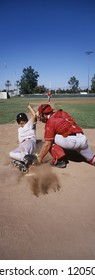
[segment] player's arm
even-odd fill
[[[52,145],[52,140],[48,140],[50,141],[45,141],[45,143],[42,148],[39,155],[38,156],[38,161],[40,164],[45,156],[46,156],[50,149]]]
[[[37,125],[36,124],[37,122],[37,117],[36,113],[32,107],[30,103],[29,103],[27,107],[30,111],[32,114],[32,120],[33,124]]]

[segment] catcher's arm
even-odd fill
[[[46,141],[41,150],[39,154],[37,154],[31,155],[32,159],[32,165],[37,165],[41,164],[42,161],[49,151],[51,147],[52,143],[52,141]]]
[[[41,163],[42,161],[49,151],[52,145],[52,140],[50,141],[45,141],[45,143],[42,148],[39,154],[35,156],[37,156],[38,163]]]

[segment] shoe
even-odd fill
[[[38,159],[36,154],[28,154],[26,155],[25,155],[23,160],[24,162],[26,167],[28,168],[30,164],[31,165],[39,165]]]
[[[63,159],[57,160],[58,159],[53,159],[50,164],[52,166],[54,166],[60,168],[65,168],[67,166],[65,161]]]
[[[56,167],[63,168],[65,168],[67,166],[65,161],[63,160],[59,161],[58,161],[56,165]]]
[[[18,169],[24,173],[28,172],[28,168],[25,164],[24,162],[16,160],[12,160],[11,162],[13,166],[17,167]]]
[[[33,161],[33,154],[31,155],[32,154],[29,154],[25,155],[23,160],[25,164],[25,167],[26,165],[28,169],[29,165],[32,165]]]

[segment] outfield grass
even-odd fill
[[[5,100],[0,100],[0,124],[11,123],[9,122],[14,122],[16,118],[16,115],[20,112],[24,112],[26,113],[30,111],[27,108],[28,103],[31,102],[35,101],[35,99],[26,98],[22,98],[18,97],[20,98],[13,98]],[[36,101],[39,102],[39,100]]]
[[[95,128],[95,103],[72,103],[74,104],[68,103],[63,103],[65,104],[58,102],[59,103],[55,104],[56,109],[63,109],[63,110],[68,112],[75,120],[80,127],[85,128]]]
[[[55,103],[55,105],[56,109],[60,109],[60,108],[69,113],[75,120],[78,124],[80,126],[84,128],[95,128],[95,103],[84,103],[86,102],[81,103],[61,103],[61,99],[57,99],[57,103]],[[34,101],[38,104],[39,100],[41,103],[41,101],[46,103],[46,99],[28,98],[22,98],[18,97],[20,98],[13,98],[5,100],[0,100],[0,124],[10,123],[15,121],[16,116],[19,112],[23,112],[27,113],[29,111],[27,108],[28,103],[31,102],[32,102],[33,106],[35,106],[35,103],[33,104]],[[53,102],[55,101],[53,100],[52,100]],[[78,101],[79,102],[79,98]]]

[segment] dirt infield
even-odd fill
[[[80,159],[77,160],[69,154],[69,163],[65,169],[59,169],[55,167],[50,167],[48,162],[50,155],[46,157],[43,164],[39,167],[31,168],[31,171],[37,174],[36,179],[24,177],[16,168],[12,167],[8,155],[10,150],[14,149],[17,145],[17,124],[15,123],[0,126],[0,145],[1,149],[0,160],[0,260],[31,260],[56,259],[60,260],[81,259],[95,259],[95,167],[89,165]],[[37,148],[39,152],[43,142],[44,124],[37,122],[37,136],[38,144]],[[95,153],[95,129],[84,129],[85,133],[89,141],[90,146]],[[37,191],[35,194],[35,187]],[[68,102],[64,100],[63,102]]]

